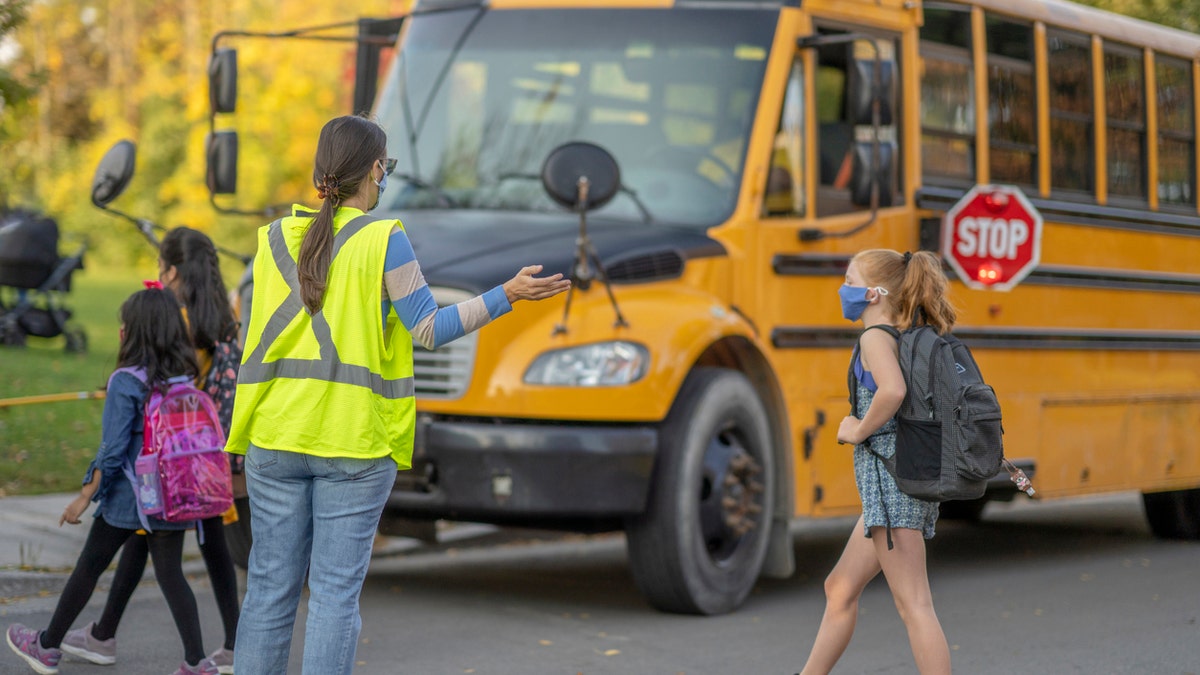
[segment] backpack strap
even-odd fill
[[[857,379],[854,372],[854,366],[860,357],[861,347],[861,336],[871,329],[877,329],[885,331],[898,341],[900,340],[900,333],[895,327],[884,324],[875,324],[865,328],[856,341],[853,349],[848,371],[847,380],[851,406],[851,415],[856,416],[857,412],[858,394]]]

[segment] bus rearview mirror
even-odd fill
[[[208,135],[206,139],[206,181],[210,194],[235,194],[237,178],[238,139],[236,131],[218,131]]]
[[[873,97],[879,100],[879,126],[887,126],[893,124],[893,103],[895,96],[894,62],[889,60],[876,60],[872,58],[848,58],[849,117],[855,125],[874,125],[872,106]],[[878,90],[874,86],[874,70],[877,62],[879,67],[879,79]]]
[[[871,199],[873,184],[877,186],[877,200],[873,206],[884,207],[893,205],[894,199],[896,170],[895,163],[895,145],[890,142],[857,141],[853,144],[852,167],[850,190],[852,203],[859,206],[868,206],[873,204]],[[878,158],[874,157],[876,146],[878,150]]]
[[[235,112],[237,95],[237,50],[229,48],[222,48],[214,51],[210,59],[208,72],[210,108],[212,114]]]

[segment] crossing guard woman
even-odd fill
[[[233,669],[240,675],[276,675],[286,671],[294,620],[306,573],[310,590],[302,672],[334,675],[352,672],[361,621],[358,602],[378,522],[398,469],[410,467],[415,421],[412,340],[432,349],[475,330],[511,310],[513,301],[547,299],[570,287],[561,274],[536,278],[540,265],[523,267],[512,279],[472,299],[438,309],[400,222],[365,215],[376,206],[395,162],[387,158],[385,131],[363,117],[347,116],[328,121],[319,136],[312,179],[323,202],[319,212],[293,206],[292,214],[259,229],[254,294],[227,451],[244,455],[254,537]]]

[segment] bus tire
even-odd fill
[[[666,612],[711,615],[729,612],[740,606],[754,586],[763,565],[772,521],[774,469],[767,412],[745,375],[726,369],[698,368],[688,375],[660,432],[659,449],[646,511],[626,524],[628,555],[634,582],[652,606]]]
[[[248,569],[248,563],[252,540],[249,499],[247,496],[234,499],[234,504],[237,509],[238,518],[236,522],[225,525],[224,530],[227,545],[235,565],[243,569]]]
[[[1195,540],[1200,538],[1200,488],[1194,489],[1142,494],[1147,520],[1154,535],[1158,538]]]

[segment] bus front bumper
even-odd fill
[[[441,419],[423,415],[418,418],[412,470],[400,471],[386,507],[390,515],[424,519],[439,518],[496,523],[618,517],[641,513],[645,508],[658,441],[656,426],[558,423],[481,422]]]

